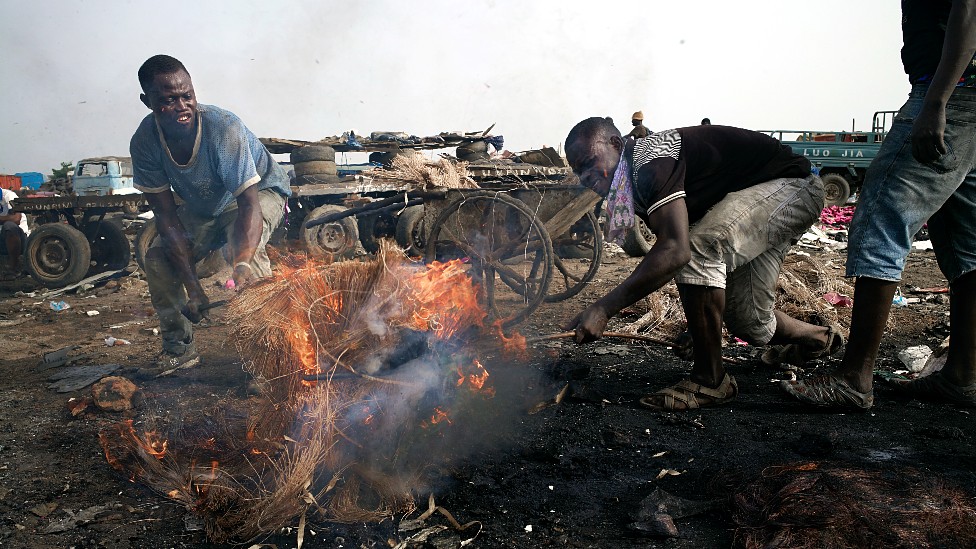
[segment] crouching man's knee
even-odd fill
[[[726,325],[730,333],[735,336],[754,346],[761,346],[766,345],[772,338],[776,328],[775,316],[766,321],[755,318],[744,319],[727,317],[725,320]]]

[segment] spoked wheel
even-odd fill
[[[588,212],[567,231],[552,240],[555,271],[545,299],[546,302],[555,302],[567,299],[579,293],[595,276],[599,268],[603,251],[603,237],[594,212]]]
[[[525,204],[506,195],[487,191],[469,193],[446,206],[438,216],[427,240],[425,257],[427,262],[459,259],[466,264],[473,280],[481,286],[480,296],[491,321],[500,321],[502,328],[509,328],[525,320],[544,300],[552,275],[554,254],[549,236],[542,223]]]

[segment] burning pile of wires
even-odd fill
[[[386,244],[374,258],[360,262],[315,263],[302,258],[282,258],[277,275],[248,287],[231,303],[228,315],[236,327],[238,348],[248,371],[264,382],[266,390],[251,408],[235,415],[228,412],[207,432],[193,434],[185,423],[178,430],[137,432],[131,421],[114,425],[100,433],[108,462],[137,482],[187,506],[189,510],[203,518],[210,540],[245,542],[307,518],[339,522],[374,521],[414,509],[414,498],[425,488],[432,461],[443,457],[445,464],[458,443],[447,430],[474,414],[473,410],[493,396],[493,388],[476,352],[486,339],[485,312],[478,302],[478,289],[458,261],[425,265],[412,262],[398,249]]]

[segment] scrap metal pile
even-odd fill
[[[154,431],[136,430],[130,420],[103,430],[100,437],[109,463],[136,481],[180,503],[203,520],[212,541],[245,541],[308,520],[347,522],[375,521],[415,508],[414,497],[423,493],[432,464],[444,465],[457,450],[459,440],[452,434],[479,421],[475,412],[494,396],[488,372],[481,364],[476,349],[499,349],[511,342],[483,323],[486,314],[478,305],[475,286],[457,261],[424,265],[409,261],[399,249],[385,245],[373,259],[361,262],[322,263],[283,257],[279,274],[249,287],[230,304],[229,318],[237,328],[237,344],[247,370],[267,386],[260,398],[210,415],[209,422],[195,426],[188,418]]]

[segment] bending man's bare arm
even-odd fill
[[[586,309],[566,325],[564,329],[576,329],[576,342],[581,343],[597,339],[602,336],[609,319],[625,308],[667,284],[690,260],[689,227],[687,212],[684,200],[680,199],[669,203],[654,211],[648,219],[648,226],[656,235],[655,243],[630,276],[605,296]]]

